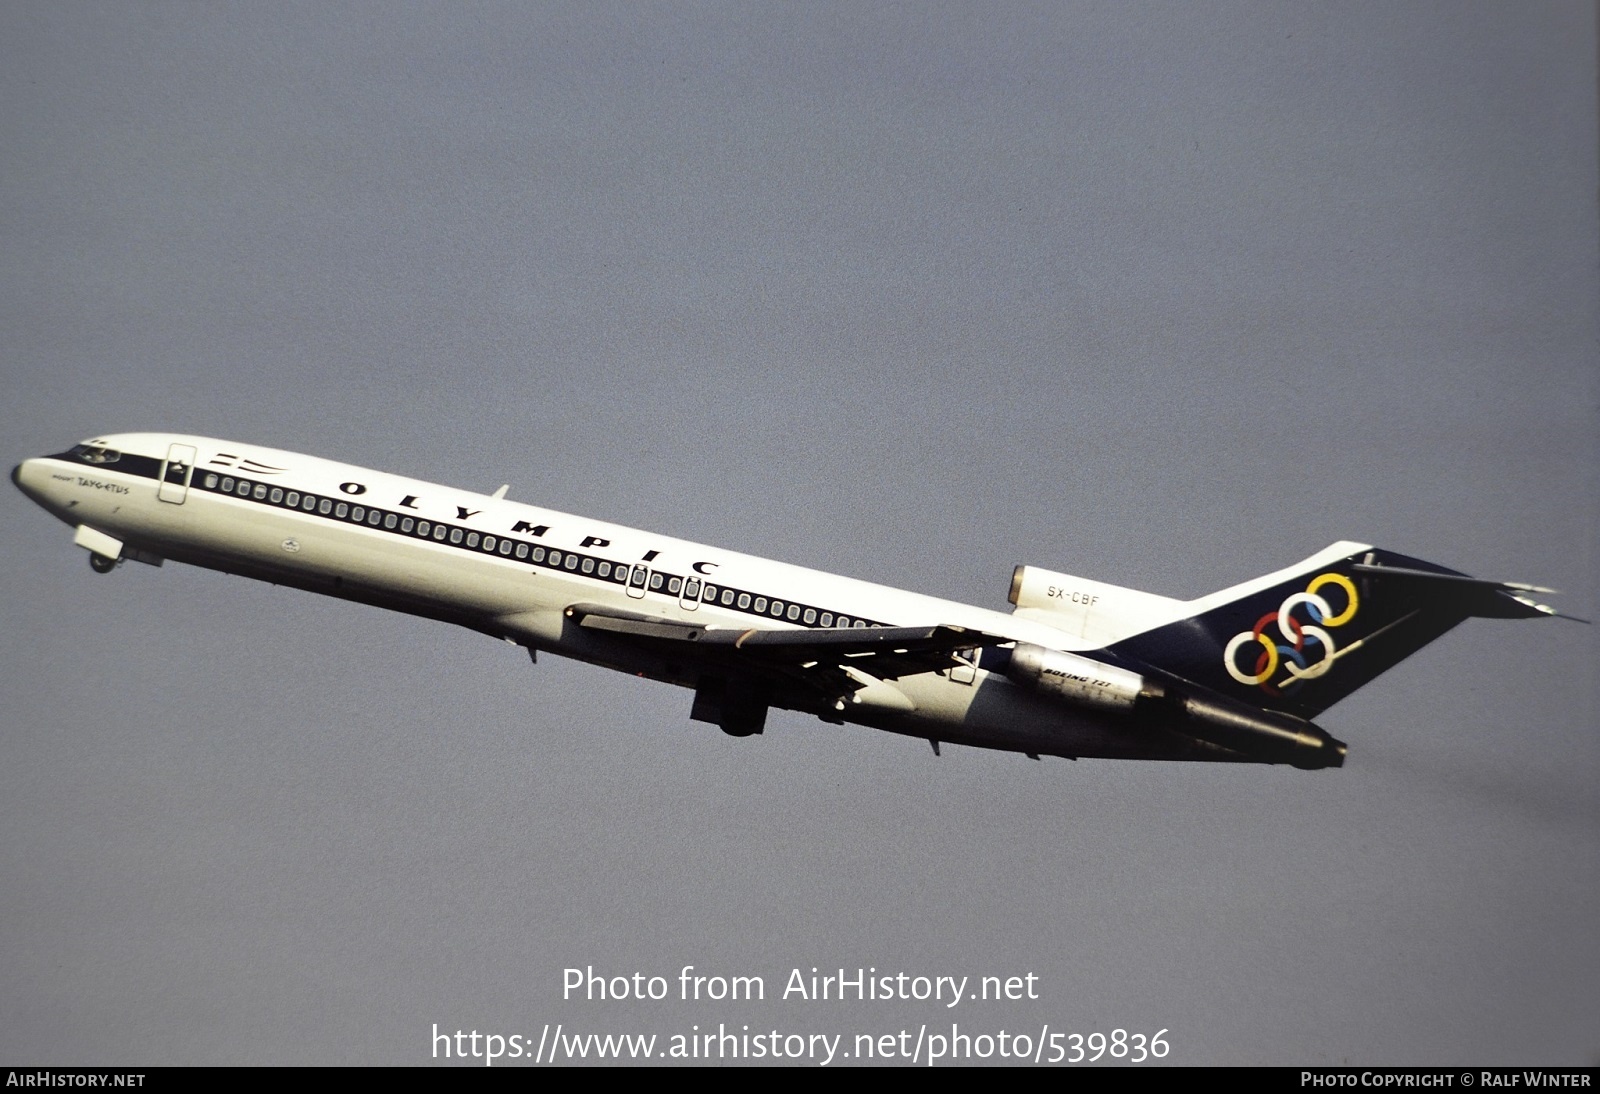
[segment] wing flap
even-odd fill
[[[791,675],[797,669],[828,678],[831,684],[848,680],[857,688],[846,668],[883,680],[937,671],[956,665],[955,652],[1010,640],[957,626],[800,629],[723,628],[619,610],[598,605],[578,604],[566,608],[566,616],[582,628],[651,641],[703,645],[728,651],[749,662],[750,666]]]

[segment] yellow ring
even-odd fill
[[[1264,635],[1259,634],[1255,636],[1267,651],[1269,660],[1266,669],[1257,675],[1258,682],[1263,683],[1269,681],[1276,672],[1279,666],[1279,655],[1275,644]]]
[[[1316,594],[1319,589],[1329,584],[1336,584],[1346,593],[1348,602],[1343,612],[1321,621],[1324,626],[1337,627],[1349,621],[1356,613],[1359,602],[1355,586],[1350,579],[1336,572],[1330,572],[1319,575],[1308,586],[1307,593]]]

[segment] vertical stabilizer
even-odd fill
[[[1524,618],[1557,613],[1523,595],[1530,587],[1481,580],[1403,555],[1348,542],[1336,544],[1298,565],[1191,602],[1193,614],[1108,646],[1117,658],[1249,704],[1310,719],[1471,616]]]

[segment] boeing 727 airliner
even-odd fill
[[[1009,613],[978,608],[512,502],[503,488],[484,495],[282,451],[193,436],[141,433],[101,437],[16,466],[11,479],[25,494],[70,526],[96,572],[107,573],[125,559],[156,565],[170,559],[454,623],[511,642],[693,689],[691,716],[737,736],[761,733],[771,706],[807,712],[833,723],[857,723],[928,740],[1063,757],[1286,763],[1307,769],[1342,765],[1346,748],[1309,719],[1470,616],[1525,618],[1559,614],[1529,596],[1552,590],[1472,578],[1430,563],[1353,542],[1338,542],[1298,564],[1193,601],[1181,601],[1022,565],[1012,575]]]

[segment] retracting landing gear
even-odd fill
[[[716,724],[729,736],[744,737],[763,733],[769,703],[764,690],[748,680],[736,679],[706,678],[696,690],[691,715],[692,719]]]
[[[74,534],[74,544],[89,551],[89,563],[96,573],[105,574],[114,569],[125,552],[123,542],[105,533],[86,525],[77,525]]]

